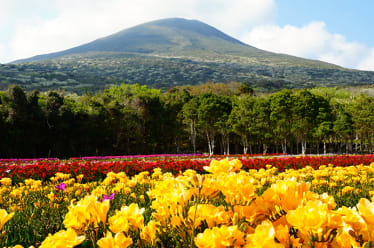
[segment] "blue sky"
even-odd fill
[[[0,0],[0,63],[4,63],[19,59],[41,54],[63,50],[79,45],[141,23],[161,18],[178,17],[201,20],[242,41],[261,49],[329,62],[349,68],[369,70],[374,70],[374,37],[371,31],[371,25],[374,21],[374,17],[371,13],[374,9],[374,0],[312,0],[177,0],[139,0],[135,1],[121,0]]]
[[[278,25],[283,26],[289,24],[299,26],[314,21],[324,21],[331,32],[342,34],[350,40],[354,40],[359,41],[369,46],[374,46],[374,37],[371,26],[374,22],[374,17],[373,13],[374,9],[374,1],[370,0],[361,0],[357,1],[353,0],[300,0],[281,0],[276,1],[278,10],[277,21]]]

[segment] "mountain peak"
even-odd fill
[[[59,52],[44,55],[40,55],[27,59],[16,61],[17,63],[48,59],[52,59],[67,55],[74,54],[92,52],[126,52],[146,54],[159,54],[170,53],[175,55],[182,54],[205,52],[221,53],[225,53],[229,52],[239,54],[242,52],[243,47],[248,48],[253,48],[234,38],[229,36],[215,28],[198,20],[192,20],[181,18],[167,18],[153,21],[138,25],[88,43],[83,45]]]
[[[93,87],[97,89],[103,89],[107,83],[127,82],[144,84],[158,88],[166,88],[177,85],[192,84],[200,84],[208,81],[219,82],[247,82],[257,91],[262,89],[299,88],[325,85],[364,84],[372,83],[374,79],[374,73],[350,70],[324,62],[264,51],[248,45],[228,35],[209,25],[197,20],[191,20],[180,18],[169,18],[149,22],[135,26],[85,44],[63,51],[34,57],[16,62],[31,62],[20,66],[20,71],[18,81],[24,84],[29,84],[28,88],[48,88],[80,89]],[[30,75],[30,81],[25,81],[24,68],[40,71],[40,76]],[[49,78],[51,72],[58,72],[54,81]],[[48,80],[39,81],[35,78],[43,78],[47,71]],[[13,69],[9,69],[4,75],[9,75]],[[15,76],[5,79],[13,82]],[[1,81],[1,66],[0,68],[0,83]],[[9,65],[15,67],[19,65]]]
[[[181,18],[166,18],[143,24],[141,24],[146,26],[151,25],[161,26],[182,32],[193,32],[205,36],[220,38],[227,41],[239,44],[246,45],[242,42],[234,38],[229,36],[215,28],[205,23],[198,20]]]

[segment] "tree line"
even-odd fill
[[[58,91],[39,92],[35,91],[27,92],[15,85],[9,86],[7,90],[0,92],[0,157],[55,157],[64,158],[76,156],[172,153],[218,153],[222,154],[237,153],[356,153],[373,152],[374,116],[374,98],[366,94],[353,94],[346,90],[339,90],[335,88],[317,88],[306,90],[284,90],[270,94],[257,94],[246,84],[229,85],[209,83],[204,85],[191,87],[177,87],[165,92],[137,84],[114,86],[96,94],[90,93],[79,95]]]

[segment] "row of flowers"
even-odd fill
[[[121,159],[145,159],[150,160],[155,159],[157,160],[167,158],[176,157],[179,159],[201,159],[212,158],[216,159],[228,157],[232,157],[235,158],[239,156],[242,157],[257,157],[262,156],[260,157],[271,156],[275,156],[286,155],[282,153],[270,153],[268,154],[245,154],[239,155],[235,154],[225,155],[215,155],[211,156],[208,154],[162,154],[140,155],[136,155],[114,156],[95,156],[77,157],[73,157],[69,159],[88,160],[100,160]]]
[[[84,174],[74,177],[69,174],[57,173],[47,182],[29,179],[15,185],[11,178],[1,178],[0,183],[0,228],[4,232],[0,236],[0,245],[8,247],[27,247],[31,245],[43,247],[98,247],[102,248],[117,247],[249,247],[311,247],[371,247],[374,236],[374,202],[371,198],[374,194],[374,164],[340,167],[321,165],[315,170],[311,165],[300,169],[288,169],[282,172],[272,165],[266,165],[264,169],[244,171],[242,161],[225,159],[220,161],[214,160],[202,169],[207,173],[202,175],[194,170],[189,169],[178,175],[174,175],[159,168],[155,168],[152,173],[145,171],[131,177],[122,172],[117,173],[109,172],[104,180],[84,183]]]
[[[286,155],[282,153],[270,153],[268,154],[245,154],[239,155],[235,154],[227,155],[217,155],[211,156],[208,154],[161,154],[139,155],[133,155],[111,156],[92,156],[76,157],[72,157],[68,160],[132,160],[136,159],[145,160],[157,160],[169,158],[177,158],[178,160],[187,159],[203,159],[212,158],[216,159],[228,157],[232,157],[235,158],[239,156],[242,157],[262,157],[275,156]],[[6,159],[0,159],[0,163],[16,163],[20,165],[27,163],[31,164],[40,161],[49,161],[58,160],[58,158],[8,158]]]
[[[128,160],[81,160],[77,159],[67,160],[41,160],[29,162],[4,162],[0,161],[0,178],[7,177],[12,178],[15,183],[29,178],[36,179],[47,180],[59,172],[75,176],[83,174],[86,181],[101,180],[105,177],[108,172],[124,172],[128,175],[135,175],[144,171],[153,172],[154,168],[160,168],[164,171],[176,174],[180,173],[188,169],[192,169],[200,173],[205,173],[203,167],[208,165],[212,159],[207,158],[203,159],[177,159],[174,157],[167,157],[157,160],[138,159]],[[291,168],[298,169],[310,166],[315,169],[324,164],[325,165],[331,164],[337,167],[343,167],[351,165],[363,164],[367,165],[374,161],[374,155],[335,155],[333,156],[304,156],[294,157],[284,156],[262,157],[250,157],[240,156],[244,170],[257,169],[265,168],[266,164],[271,164],[281,172]]]

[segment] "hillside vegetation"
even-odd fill
[[[10,84],[18,84],[24,89],[62,89],[79,93],[102,90],[107,85],[118,85],[123,82],[130,83],[137,83],[164,90],[180,85],[196,85],[210,81],[215,82],[245,82],[257,91],[274,91],[286,88],[309,88],[317,86],[345,86],[368,85],[374,83],[374,72],[351,70],[324,62],[299,58],[292,56],[267,52],[245,44],[202,22],[177,18],[172,18],[146,23],[68,50],[34,57],[22,60],[6,65],[0,65],[0,86],[3,90]]]

